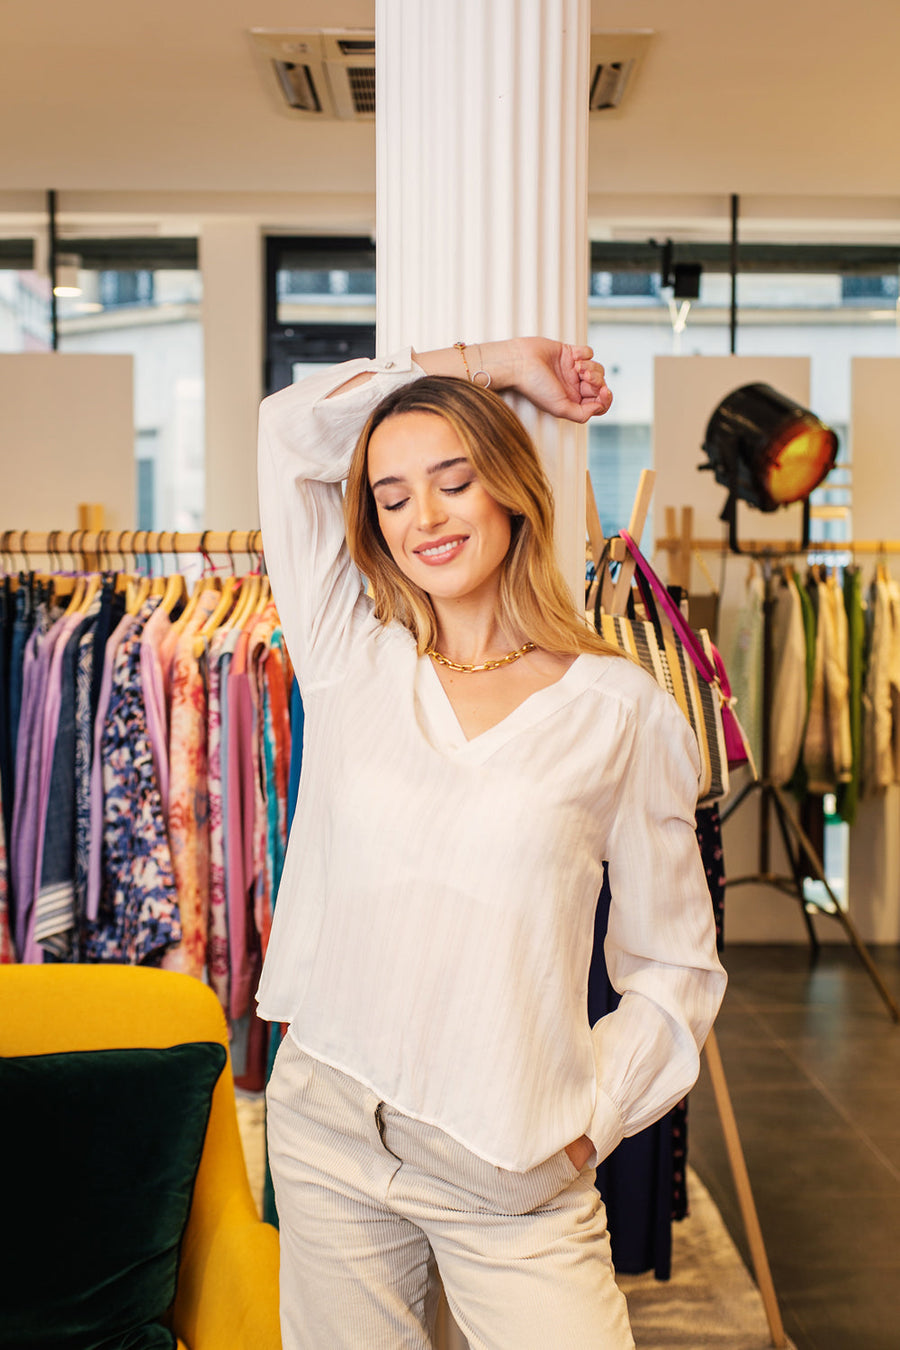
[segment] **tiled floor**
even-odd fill
[[[813,968],[806,947],[731,947],[724,956],[731,980],[716,1031],[786,1331],[800,1350],[898,1350],[900,1346],[900,1026],[894,1024],[858,959],[848,946],[825,947]],[[690,1161],[709,1189],[748,1264],[750,1260],[705,1061],[700,1081],[691,1098]],[[900,947],[872,948],[872,954],[893,996],[900,1002]]]

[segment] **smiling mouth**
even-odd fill
[[[429,564],[440,563],[447,561],[456,556],[467,540],[467,536],[459,536],[449,539],[439,540],[431,544],[419,547],[413,551],[416,557]]]

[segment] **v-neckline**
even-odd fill
[[[564,705],[588,683],[591,676],[590,663],[582,652],[558,679],[528,695],[508,713],[491,726],[471,737],[466,736],[452,703],[430,659],[424,656],[417,658],[416,691],[427,722],[427,731],[435,749],[463,757],[478,760],[486,758],[515,735]]]

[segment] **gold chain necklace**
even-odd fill
[[[520,648],[500,658],[472,665],[458,663],[431,648],[426,651],[426,655],[448,668],[459,673],[478,673],[493,670],[512,663],[528,653],[535,649],[536,644],[529,640]]]

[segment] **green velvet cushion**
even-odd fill
[[[210,1110],[212,1093],[226,1060],[226,1048],[215,1042],[195,1042],[163,1049],[119,1049],[0,1058],[0,1209],[3,1237],[0,1265],[0,1347],[4,1350],[161,1350],[175,1346],[173,1335],[158,1322],[174,1300],[181,1238],[187,1221]]]

